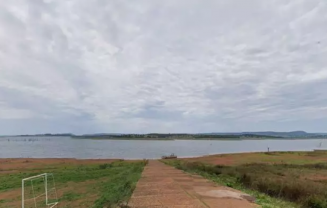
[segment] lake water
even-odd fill
[[[108,140],[73,139],[69,137],[0,137],[0,158],[75,158],[86,159],[109,158],[138,159],[155,159],[168,154],[174,153],[181,157],[191,157],[224,153],[258,152],[267,151],[267,146],[272,151],[310,151],[317,147],[322,140],[318,139],[278,140],[253,140],[231,141],[216,141],[210,140],[202,141],[186,140],[162,141]]]

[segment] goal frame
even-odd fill
[[[25,181],[31,180],[42,177],[44,178],[44,181],[45,193],[38,196],[34,196],[34,202],[35,200],[35,199],[44,195],[45,195],[46,201],[46,206],[48,206],[48,208],[52,208],[56,206],[59,202],[54,202],[49,204],[48,201],[48,188],[47,190],[48,182],[48,175],[52,175],[53,178],[53,173],[44,173],[42,174],[41,174],[34,176],[22,179],[22,208],[25,208],[24,204],[25,200],[24,190],[25,186]],[[55,188],[55,184],[54,177],[53,179],[54,187],[55,192],[57,200],[57,193]]]

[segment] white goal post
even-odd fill
[[[22,179],[22,208],[45,208],[43,207],[50,208],[55,207],[58,203],[58,199],[56,190],[54,177],[52,173],[46,173],[38,175]]]

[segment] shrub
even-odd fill
[[[147,165],[148,164],[148,160],[147,159],[143,159],[143,161],[142,161],[144,165]]]
[[[185,169],[192,170],[202,171],[206,172],[210,174],[218,175],[222,173],[222,168],[218,166],[214,166],[208,165],[198,162],[186,162],[181,164],[182,167],[181,168],[185,170]]]
[[[326,208],[327,206],[327,202],[325,198],[320,196],[313,195],[313,196],[308,197],[304,202],[304,206],[306,207],[315,208]]]
[[[298,202],[303,201],[310,196],[316,194],[324,196],[327,190],[327,189],[324,185],[310,181],[299,180],[295,178],[295,179],[276,177],[268,177],[264,175],[250,174],[244,174],[237,179],[248,188],[254,189],[267,194],[274,197],[279,197],[284,198],[291,201]]]
[[[104,169],[112,167],[112,164],[100,164],[99,167],[99,169]]]

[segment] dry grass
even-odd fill
[[[311,152],[267,152],[263,153],[243,153],[229,154],[213,155],[195,158],[189,158],[181,159],[190,162],[195,162],[197,161],[210,164],[217,165],[230,165],[228,166],[241,165],[250,163],[281,164],[311,164],[327,162],[327,153]]]
[[[294,202],[303,207],[310,208],[320,208],[327,207],[327,155],[319,153],[298,152],[292,153],[289,152],[285,153],[258,153],[240,154],[221,156],[217,156],[203,157],[203,163],[201,158],[177,160],[170,163],[179,168],[188,171],[194,171],[207,174],[212,177],[231,181],[225,184],[231,186],[241,186],[264,193],[270,196]],[[228,158],[228,165],[224,163],[217,165],[216,161],[223,161],[219,158],[224,158]]]

